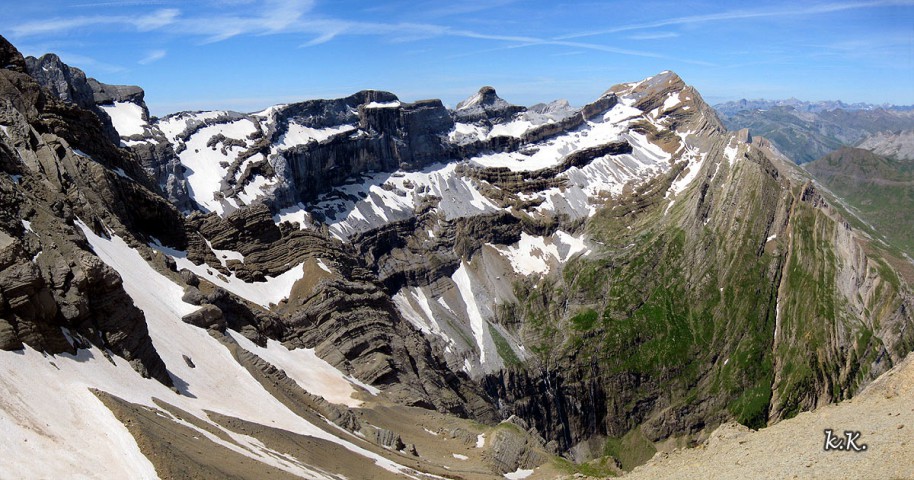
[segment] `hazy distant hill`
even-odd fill
[[[840,101],[818,102],[803,102],[793,99],[776,101],[760,100],[744,100],[719,104],[715,108],[727,128],[733,130],[748,128],[753,135],[763,136],[772,141],[781,152],[798,163],[810,162],[844,146],[856,145],[868,136],[882,132],[895,132],[914,129],[914,109],[909,106],[882,106],[863,104],[846,104]]]
[[[914,162],[897,159],[877,154],[867,149],[844,147],[806,165],[806,169],[819,181],[857,210],[862,218],[873,225],[889,242],[914,258],[914,217],[910,214],[914,206]]]

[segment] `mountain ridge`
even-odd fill
[[[604,455],[604,446],[637,437],[649,443],[701,440],[715,424],[734,419],[757,427],[848,396],[899,361],[912,347],[909,287],[882,258],[888,255],[846,223],[803,174],[761,137],[727,132],[714,111],[672,71],[616,87],[572,114],[562,104],[552,111],[506,105],[465,115],[445,109],[439,100],[405,104],[388,92],[364,91],[342,99],[305,101],[250,114],[199,111],[149,119],[136,97],[101,105],[119,136],[120,147],[108,142],[100,125],[84,135],[68,120],[84,109],[57,106],[57,95],[45,94],[8,47],[12,68],[1,72],[24,88],[0,90],[5,95],[3,189],[32,197],[7,199],[11,206],[48,215],[48,221],[4,219],[3,230],[21,250],[9,254],[16,268],[35,263],[36,239],[74,248],[121,273],[108,274],[111,288],[133,298],[167,360],[179,395],[152,406],[113,388],[119,420],[143,422],[139,447],[147,457],[160,443],[149,429],[173,430],[174,408],[186,410],[197,431],[237,432],[238,424],[199,412],[213,396],[195,403],[187,394],[213,370],[203,360],[232,351],[227,368],[243,367],[270,395],[304,415],[363,435],[342,437],[383,456],[439,475],[468,458],[480,479],[544,465],[557,453],[581,462]],[[276,371],[298,372],[283,356],[308,351],[363,390],[364,409],[306,399]],[[20,292],[0,280],[3,314],[14,313],[4,341],[14,350],[26,324]],[[442,428],[432,434],[377,418],[376,412],[419,407]],[[153,312],[155,297],[137,285],[140,272],[162,284],[186,315]],[[164,323],[191,336],[208,331],[194,347],[207,356],[157,341]],[[58,180],[67,197],[48,205],[33,189],[60,166],[70,170]],[[117,199],[145,198],[158,214],[145,223],[134,219],[147,209],[123,207],[105,197],[112,191]],[[438,435],[481,446],[441,455]],[[36,323],[66,342],[57,317]],[[249,432],[265,419],[236,409]],[[75,139],[72,146],[46,132],[28,135],[39,127]],[[304,437],[322,435],[285,416]],[[54,286],[56,263],[37,275]],[[249,459],[259,448],[245,443],[234,450]],[[327,393],[321,386],[297,379],[302,388]],[[215,413],[223,414],[240,407],[222,402]],[[72,184],[87,169],[98,178]],[[301,475],[301,463],[276,467]],[[479,420],[485,427],[459,422],[456,416]],[[88,342],[59,350],[86,352]],[[162,416],[142,416],[143,408],[157,408]],[[48,348],[25,335],[26,345]],[[14,370],[16,357],[1,357]],[[39,158],[20,166],[18,157]],[[188,468],[204,468],[199,457]],[[76,330],[90,340],[92,329]],[[278,441],[261,430],[263,441]]]
[[[766,137],[782,152],[798,164],[806,163],[817,159],[843,146],[855,146],[869,137],[880,134],[910,130],[914,127],[914,109],[909,106],[881,106],[862,104],[848,105],[840,102],[766,101],[743,101],[720,104],[715,107],[729,129],[736,130],[747,128],[757,135]]]

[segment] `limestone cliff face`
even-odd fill
[[[110,228],[120,231],[162,235],[179,244],[183,242],[183,221],[173,206],[150,190],[152,183],[132,157],[112,146],[101,122],[92,112],[59,100],[27,74],[26,61],[4,40],[0,39],[0,63],[8,66],[0,71],[0,123],[4,130],[0,144],[0,201],[3,205],[0,257],[0,321],[4,349],[21,348],[22,343],[53,353],[71,351],[91,343],[130,360],[137,370],[170,386],[171,381],[147,334],[143,313],[134,306],[121,286],[120,277],[93,254],[73,222],[80,220],[99,230]]]
[[[904,261],[847,224],[825,196],[811,185],[801,171],[777,154],[764,139],[722,132],[711,116],[690,144],[701,145],[699,159],[685,162],[684,169],[630,192],[587,221],[587,230],[607,248],[569,264],[559,277],[520,287],[517,306],[504,310],[505,321],[519,326],[524,340],[538,352],[538,368],[505,372],[485,378],[487,392],[503,400],[504,411],[533,419],[545,436],[569,448],[596,434],[618,438],[635,428],[652,440],[701,434],[702,430],[731,418],[752,426],[763,426],[811,408],[847,398],[905,357],[912,348],[912,299],[907,281],[889,266]],[[695,180],[681,190],[674,189],[679,179],[691,174]],[[661,102],[648,95],[642,100],[644,108],[653,109]],[[683,112],[672,115],[679,121],[696,121]]]
[[[26,70],[29,75],[52,96],[94,113],[101,123],[101,128],[110,141],[116,145],[124,144],[106,109],[117,104],[130,104],[139,107],[143,122],[149,122],[149,112],[144,100],[145,93],[140,87],[132,86],[109,85],[87,77],[82,70],[66,65],[56,54],[46,54],[39,58],[29,57],[25,58]],[[131,149],[137,156],[140,163],[157,184],[168,200],[182,210],[188,211],[191,207],[182,170],[172,147],[159,135],[159,142],[150,143],[142,142],[131,142]]]
[[[356,175],[371,171],[394,171],[398,169],[418,169],[445,157],[445,143],[442,139],[454,125],[447,111],[439,100],[422,101],[412,104],[402,104],[391,94],[384,92],[361,92],[345,99],[340,107],[357,111],[357,116],[343,114],[331,115],[325,111],[316,118],[308,114],[316,109],[317,105],[290,106],[275,114],[276,130],[273,134],[274,140],[284,134],[284,128],[288,129],[289,121],[310,128],[320,128],[328,118],[336,118],[344,122],[356,122],[362,134],[355,138],[343,133],[325,142],[313,142],[285,151],[274,163],[274,168],[284,173],[284,182],[294,201],[313,201],[320,194]]]

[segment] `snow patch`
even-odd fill
[[[240,120],[208,126],[201,129],[185,141],[185,148],[179,155],[180,162],[186,168],[185,177],[188,183],[188,192],[197,203],[206,210],[217,212],[220,216],[225,213],[226,207],[233,208],[233,202],[222,197],[222,185],[228,174],[229,167],[247,147],[233,146],[225,149],[226,153],[222,153],[223,144],[219,143],[212,147],[207,146],[211,138],[220,134],[228,138],[243,140],[256,131],[255,123],[249,119]]]
[[[437,317],[433,312],[429,299],[424,289],[420,287],[407,287],[402,289],[393,296],[394,302],[403,317],[415,327],[426,335],[435,335],[442,339],[448,347],[448,348],[455,343],[442,329],[441,325],[437,322]],[[442,304],[445,308],[450,309],[440,299],[438,304]]]
[[[320,268],[328,273],[333,273],[333,271],[324,263],[322,259],[318,258],[316,262],[319,268]]]
[[[507,258],[516,272],[525,276],[535,274],[546,275],[550,270],[552,265],[559,265],[564,263],[571,257],[579,253],[589,251],[582,237],[574,237],[562,231],[558,231],[550,237],[545,237],[529,235],[525,232],[521,234],[521,238],[516,244],[505,247],[493,246]]]
[[[507,473],[503,476],[509,480],[521,480],[526,478],[533,474],[535,470],[529,469],[520,469],[513,472]]]
[[[488,138],[492,138],[500,136],[514,137],[519,138],[525,133],[533,128],[535,126],[532,122],[525,120],[516,120],[503,124],[498,124],[494,125],[489,133]]]
[[[186,252],[172,249],[157,243],[153,243],[148,246],[174,258],[178,270],[185,268],[216,285],[249,301],[267,308],[272,304],[277,304],[288,297],[294,284],[304,276],[303,262],[283,273],[275,277],[266,276],[266,282],[247,282],[238,278],[233,272],[229,278],[213,270],[207,264],[196,265],[186,258]]]
[[[258,198],[263,196],[269,192],[269,188],[277,183],[275,179],[271,179],[261,175],[256,175],[253,180],[244,185],[244,189],[236,194],[237,198],[247,205],[251,204]]]
[[[390,102],[373,102],[366,104],[364,108],[396,108],[401,106],[401,103],[398,101],[394,101]]]
[[[274,152],[288,149],[298,145],[304,145],[312,141],[321,142],[326,140],[335,135],[355,130],[356,127],[349,125],[343,125],[319,129],[307,127],[290,121],[287,132],[280,136],[277,143],[273,147]]]
[[[422,171],[366,174],[359,181],[335,188],[332,192],[321,195],[311,211],[325,213],[332,234],[342,239],[389,223],[414,216],[417,207],[429,196],[439,197],[438,208],[447,220],[500,210],[478,190],[474,181],[456,174],[457,163],[431,165]]]
[[[696,179],[707,156],[707,153],[699,153],[698,149],[686,146],[687,151],[683,156],[687,162],[687,165],[670,187],[666,195],[668,197],[670,194],[677,195],[682,192]]]
[[[576,129],[561,135],[530,145],[524,150],[533,153],[507,152],[486,154],[471,158],[471,162],[486,167],[504,167],[514,171],[526,171],[539,170],[557,165],[567,156],[577,151],[605,144],[609,142],[622,139],[622,134],[627,125],[626,121],[634,116],[632,111],[641,113],[635,109],[628,109],[621,105],[617,105],[605,115],[603,121],[597,123],[589,122]]]
[[[666,98],[662,107],[660,111],[667,111],[673,108],[681,103],[680,96],[680,92],[673,92]]]
[[[306,229],[311,225],[310,214],[302,203],[297,204],[280,210],[273,217],[273,221],[278,225],[287,221],[291,223],[297,222],[302,230]]]
[[[0,351],[0,430],[3,434],[3,441],[0,445],[0,456],[3,460],[3,475],[12,478],[98,478],[100,466],[108,478],[158,479],[158,475],[150,461],[143,455],[133,437],[126,428],[89,389],[113,383],[145,387],[154,381],[143,379],[131,370],[127,362],[117,357],[113,359],[117,367],[108,362],[97,349],[82,350],[76,355],[62,354],[49,357],[27,346],[18,352]],[[175,395],[159,384],[158,394],[165,398]]]
[[[143,109],[139,105],[129,102],[116,102],[111,105],[100,105],[99,107],[111,118],[113,126],[121,137],[129,137],[135,135],[142,135],[147,122],[143,118]]]
[[[228,250],[215,249],[212,245],[210,241],[205,239],[205,242],[209,248],[219,260],[223,267],[227,266],[227,260],[236,260],[244,262],[244,255],[239,252]]]
[[[234,359],[233,354],[205,331],[182,322],[181,317],[199,308],[182,301],[183,289],[147,264],[140,254],[117,236],[107,239],[96,236],[83,222],[77,222],[96,254],[120,274],[125,290],[144,313],[154,347],[166,364],[182,395],[177,395],[156,381],[142,378],[122,359],[114,357],[115,367],[107,361],[87,362],[96,354],[101,357],[97,349],[79,351],[84,360],[67,363],[73,372],[55,373],[55,381],[45,379],[42,383],[45,389],[52,384],[58,389],[60,382],[77,382],[69,391],[79,391],[78,386],[99,388],[131,402],[153,407],[152,397],[160,398],[186,411],[229,436],[235,442],[223,442],[202,429],[186,424],[214,441],[251,458],[307,478],[324,478],[328,477],[265,447],[255,439],[223,429],[209,420],[205,409],[266,425],[280,425],[288,431],[333,442],[356,454],[366,457],[383,469],[396,473],[407,473],[409,469],[335,436],[296,415],[269,393]],[[284,365],[288,361],[296,381],[311,382],[294,365],[302,362],[306,352],[286,351],[268,344],[266,354]],[[58,409],[55,413],[39,417],[43,422],[53,418],[55,424],[83,417],[80,412],[92,402],[81,397],[79,410],[70,415],[62,415],[67,409]],[[129,440],[122,440],[111,449],[94,447],[76,448],[81,456],[90,451],[118,453],[133,441],[128,435]],[[79,438],[104,439],[107,434],[87,435],[91,429],[73,429],[65,437],[67,443]],[[192,359],[196,367],[190,368],[183,359],[184,354]],[[333,373],[335,389],[342,385],[337,375]],[[47,398],[46,391],[36,387],[34,392]],[[5,378],[11,373],[3,367],[0,377]],[[314,367],[318,362],[311,361],[300,368]],[[117,431],[113,425],[104,425],[105,430]],[[68,394],[49,397],[77,398]],[[108,463],[89,463],[95,468]],[[86,464],[85,459],[71,464]],[[242,336],[229,332],[237,340]],[[128,464],[136,469],[133,460]]]
[[[734,142],[732,138],[731,140],[725,148],[724,153],[728,161],[731,166],[737,161],[737,156],[739,149],[738,142],[736,145],[732,145]]]
[[[257,355],[266,361],[281,369],[303,389],[308,392],[322,397],[332,403],[345,405],[349,407],[359,407],[364,403],[351,397],[356,391],[353,387],[353,381],[327,362],[316,355],[314,349],[301,348],[292,350],[287,349],[283,344],[273,339],[269,339],[265,348],[257,345],[239,333],[229,330],[228,334],[245,349]],[[372,387],[373,392],[377,395],[377,389]]]
[[[456,459],[465,461],[469,459],[469,457],[465,455],[455,453],[451,455]]]
[[[449,132],[448,137],[451,142],[459,142],[461,138],[468,137],[473,140],[482,140],[486,138],[487,132],[485,128],[476,125],[458,122],[454,124],[454,128]]]
[[[486,333],[485,328],[486,323],[482,316],[474,294],[472,288],[472,282],[469,276],[468,267],[465,261],[461,261],[461,265],[453,275],[452,277],[466,306],[467,315],[469,318],[474,337],[479,348],[480,355],[479,360],[481,365],[485,365],[487,353],[485,343],[485,337]]]

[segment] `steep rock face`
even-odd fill
[[[110,85],[99,82],[93,78],[89,78],[87,82],[93,93],[93,99],[96,105],[107,105],[115,103],[124,102],[134,103],[142,108],[147,119],[149,114],[144,101],[145,93],[143,89],[137,86]]]
[[[125,122],[130,123],[130,114],[134,113],[133,123],[141,124],[149,121],[149,112],[144,100],[145,93],[140,87],[111,85],[102,83],[93,78],[88,78],[82,70],[66,65],[56,54],[46,54],[39,58],[29,57],[25,58],[26,70],[36,81],[52,95],[63,101],[92,112],[100,121],[104,132],[111,142],[121,146],[128,146],[138,157],[140,162],[168,199],[183,211],[190,210],[191,206],[181,166],[171,146],[160,136],[158,142],[142,142],[129,140],[135,133],[126,131],[124,137],[128,143],[124,143],[117,128],[124,129]]]
[[[445,156],[444,143],[440,137],[452,128],[453,124],[445,108],[439,100],[418,102],[414,104],[402,104],[394,97],[380,96],[385,102],[372,101],[358,106],[358,123],[360,130],[368,133],[352,141],[347,134],[339,135],[326,142],[311,143],[288,150],[281,155],[286,165],[278,170],[289,172],[286,181],[294,191],[296,201],[312,201],[333,186],[342,184],[347,178],[369,171],[393,171],[399,169],[418,169]],[[300,118],[290,116],[288,121]],[[284,118],[290,112],[284,112]]]
[[[56,54],[46,54],[39,58],[29,57],[25,58],[27,73],[54,96],[65,102],[74,104],[85,110],[92,111],[101,121],[104,132],[109,139],[117,143],[118,135],[112,124],[110,116],[97,104],[112,103],[112,98],[97,94],[105,87],[117,88],[98,83],[95,79],[87,78],[84,72],[78,68],[67,66]],[[123,87],[141,91],[138,87]],[[138,103],[142,103],[142,93],[140,93]]]
[[[852,231],[802,175],[759,138],[743,144],[734,136],[721,136],[719,123],[694,119],[711,135],[686,141],[700,149],[700,159],[620,196],[587,222],[588,233],[606,247],[571,262],[559,276],[514,288],[519,303],[502,308],[499,321],[516,327],[539,367],[490,375],[484,380],[488,393],[503,400],[503,415],[516,414],[530,420],[547,437],[566,449],[595,434],[619,438],[636,427],[652,440],[697,433],[730,417],[756,427],[791,416],[799,411],[848,397],[911,351],[911,298],[906,284],[888,267],[892,254]],[[645,95],[635,104],[654,110],[668,94]],[[618,87],[637,90],[647,85]],[[693,178],[681,187],[681,178]]]
[[[84,109],[95,109],[95,104],[92,89],[89,85],[85,73],[77,68],[72,68],[64,64],[57,55],[48,54],[39,58],[29,57],[25,59],[28,73],[53,95],[66,102],[70,102]]]
[[[493,412],[479,391],[466,380],[448,370],[422,336],[399,318],[390,297],[376,282],[376,278],[346,246],[317,232],[276,226],[267,208],[261,205],[237,211],[224,220],[214,215],[190,218],[193,230],[200,233],[190,235],[187,257],[195,261],[205,261],[224,274],[254,282],[284,273],[290,265],[302,264],[306,274],[293,285],[288,297],[278,304],[271,315],[249,305],[254,314],[249,322],[255,340],[263,341],[267,337],[279,339],[292,348],[314,348],[318,355],[342,370],[367,383],[382,386],[391,397],[405,404],[423,406],[481,419],[494,419]],[[236,248],[245,261],[221,264],[212,252]],[[229,327],[245,333],[246,326],[229,321]],[[217,303],[224,311],[225,305]]]
[[[25,74],[27,64],[4,39],[1,62],[12,67],[0,71],[0,125],[4,125],[0,155],[3,211],[3,242],[0,306],[6,348],[21,348],[21,342],[50,353],[75,352],[75,348],[95,344],[129,360],[138,371],[171,386],[171,379],[150,341],[142,312],[132,305],[116,273],[94,256],[74,223],[79,219],[96,227],[160,235],[177,244],[183,244],[183,222],[173,207],[149,190],[151,182],[128,155],[111,145],[97,116],[73,104],[64,103],[40,88],[36,80]]]

